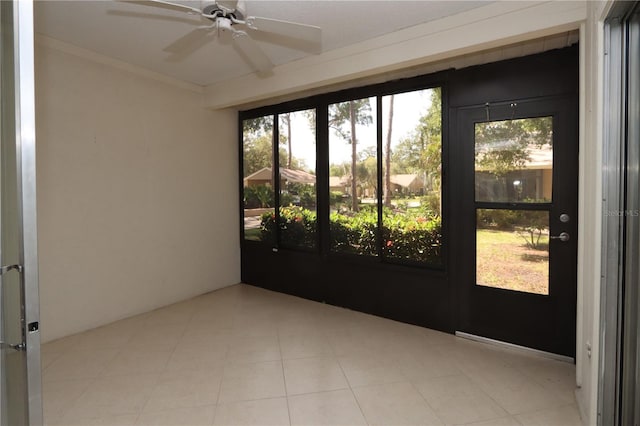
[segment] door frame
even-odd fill
[[[523,99],[515,99],[487,104],[460,106],[451,113],[455,115],[456,129],[454,146],[455,168],[453,174],[457,175],[457,207],[452,210],[452,222],[459,224],[460,233],[455,241],[459,255],[456,260],[462,263],[454,280],[458,303],[457,331],[464,336],[480,336],[485,340],[497,341],[559,355],[564,359],[575,357],[575,325],[577,274],[577,193],[578,171],[577,96],[568,95]],[[553,195],[551,203],[532,203],[527,210],[550,211],[550,232],[554,235],[566,230],[572,238],[567,242],[552,241],[550,246],[550,280],[549,295],[539,295],[476,285],[476,209],[492,205],[496,208],[503,209],[528,207],[525,203],[484,203],[475,201],[474,151],[472,123],[553,115],[554,141]],[[492,326],[491,315],[486,312],[491,312],[498,317],[499,309],[504,306],[504,313],[509,309],[515,312],[529,312],[520,320],[513,314],[514,321],[500,330]],[[536,311],[548,313],[548,332],[541,336],[530,321]],[[551,215],[554,210],[558,213],[570,213],[571,222],[561,224],[558,218]],[[569,259],[568,267],[552,259],[551,254],[564,252],[563,257]],[[550,281],[553,276],[556,283],[570,281],[571,285],[559,288]],[[552,325],[552,320],[563,325],[559,332]],[[481,306],[483,314],[474,316],[472,312]],[[558,198],[558,191],[570,195],[565,198]],[[561,140],[570,140],[568,144],[560,144]]]
[[[20,254],[22,294],[22,330],[26,361],[25,379],[27,390],[25,397],[27,408],[28,423],[34,425],[43,424],[40,337],[37,238],[36,185],[35,106],[34,45],[33,0],[21,0],[12,2],[13,40],[13,74],[15,122],[15,131],[18,207],[18,215],[21,220],[20,233],[21,241]]]

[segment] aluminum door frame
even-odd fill
[[[36,182],[35,111],[34,42],[33,0],[19,0],[13,2],[13,34],[15,113],[15,135],[17,170],[18,215],[21,221],[21,234],[20,263],[22,267],[22,298],[24,319],[22,333],[24,337],[26,364],[27,407],[28,423],[32,425],[43,425],[41,368],[40,335],[37,241]]]

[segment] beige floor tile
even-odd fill
[[[186,329],[187,325],[186,323],[183,324],[156,324],[150,325],[141,330],[135,332],[126,344],[128,350],[143,349],[151,347],[164,351],[171,351],[176,348]]]
[[[175,304],[168,307],[158,309],[151,312],[145,317],[145,325],[172,325],[186,323],[190,321],[195,311],[195,306],[191,304],[182,302],[184,303]]]
[[[332,349],[328,341],[324,336],[316,334],[309,335],[297,334],[295,335],[286,335],[280,336],[279,340],[283,359],[289,359],[315,357],[333,355]]]
[[[78,334],[73,335],[51,341],[41,345],[41,352],[51,352],[58,353],[71,352],[76,348],[76,344],[79,338]]]
[[[94,379],[85,379],[83,380],[71,380],[48,382],[43,382],[43,411],[45,418],[55,418],[62,417],[73,404],[92,383]]]
[[[512,367],[500,367],[498,368],[488,368],[467,373],[472,380],[510,414],[519,414],[566,405],[567,401],[559,396],[555,391],[545,388],[529,377]]]
[[[280,426],[289,424],[289,415],[287,402],[286,398],[277,398],[273,399],[265,399],[225,404],[218,404],[215,418],[214,425],[221,426]]]
[[[222,367],[217,369],[196,371],[190,370],[164,373],[159,379],[143,410],[145,412],[154,412],[169,409],[194,407],[210,405],[215,405],[217,402],[222,376]]]
[[[348,388],[349,386],[341,368],[336,359],[332,357],[318,357],[316,358],[308,358],[285,360],[283,362],[285,379],[287,394],[292,395],[342,389]]]
[[[442,425],[443,423],[412,384],[408,382],[399,382],[401,383],[385,384],[355,388],[353,391],[369,425]]]
[[[146,374],[144,375],[132,375],[100,378],[94,381],[76,401],[67,412],[63,418],[65,420],[71,420],[91,418],[98,418],[121,415],[131,415],[140,413],[153,390],[158,379],[158,375]]]
[[[408,381],[415,382],[427,380],[433,378],[457,375],[462,374],[461,370],[457,367],[454,361],[436,352],[426,351],[422,353],[414,351],[409,352],[398,352],[394,358],[397,368],[404,376]]]
[[[153,412],[144,412],[139,415],[136,425],[141,426],[208,426],[212,425],[216,409],[214,405],[196,407],[171,409]]]
[[[485,421],[469,423],[464,426],[522,426],[520,422],[518,422],[516,418],[512,417],[503,417],[505,418],[494,419]]]
[[[54,426],[134,426],[138,417],[137,413],[130,415],[123,415],[109,416],[94,418],[73,419],[65,418],[59,419],[47,424]]]
[[[291,422],[292,425],[366,425],[366,421],[350,389],[334,391],[300,395],[288,397]]]
[[[364,424],[363,410],[371,424],[437,424],[438,419],[448,424],[476,422],[480,425],[513,426],[519,424],[580,425],[575,403],[575,366],[511,351],[430,330],[239,284],[180,303],[43,345],[43,394],[47,425],[130,425],[139,419],[141,424],[182,424],[189,418],[193,424],[213,424],[234,424],[289,424],[289,414],[293,424]]]
[[[41,353],[41,367],[42,371],[46,370],[52,363],[64,355],[65,354],[61,352],[43,351]]]
[[[423,396],[429,405],[444,422],[450,424],[461,424],[509,416],[508,413],[497,404],[468,378],[462,375],[458,375],[431,379],[415,384],[418,390]]]
[[[246,363],[281,360],[281,354],[277,336],[273,335],[271,336],[251,336],[247,337],[243,336],[234,338],[231,342],[227,354],[227,361],[234,363]]]
[[[102,372],[102,376],[117,376],[130,374],[153,373],[159,373],[163,371],[167,365],[173,353],[173,349],[168,349],[163,345],[159,347],[150,346],[146,347],[132,348],[128,350],[121,350],[109,363]]]
[[[281,397],[285,396],[285,389],[282,365],[281,361],[268,361],[268,362],[237,364],[227,365],[224,370],[218,403],[222,404],[225,403],[259,399]]]
[[[576,404],[572,404],[561,407],[515,416],[520,423],[525,426],[582,426],[582,424]]]
[[[349,382],[352,387],[389,383],[404,381],[405,377],[400,369],[393,361],[382,359],[369,353],[367,356],[355,355],[339,357],[338,360]]]
[[[79,334],[76,344],[78,348],[95,349],[99,349],[114,348],[119,349],[125,346],[136,332],[136,328],[125,325],[125,323],[116,322],[116,323],[101,327]]]
[[[568,404],[575,404],[576,376],[576,369],[574,364],[560,361],[542,359],[535,357],[520,357],[514,367],[526,375],[544,388],[555,393],[560,398]]]
[[[50,364],[44,372],[43,377],[43,382],[77,379],[88,379],[98,377],[106,369],[108,365],[118,355],[119,349],[78,349],[77,351],[65,353]]]
[[[365,343],[362,335],[358,332],[348,328],[344,328],[346,329],[327,332],[326,336],[329,343],[335,356],[344,357],[359,356],[365,358],[371,355],[371,350]]]
[[[212,346],[206,345],[187,344],[178,346],[171,355],[165,368],[166,371],[201,370],[206,370],[216,365],[221,366],[224,364],[227,354],[229,348],[225,345]]]

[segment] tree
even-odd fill
[[[290,112],[280,115],[280,130],[285,126],[287,134],[286,137],[286,141],[288,149],[287,150],[287,157],[286,168],[291,169],[292,165],[292,141],[291,118],[291,113]],[[282,140],[283,136],[284,137],[281,131],[280,135]]]
[[[384,190],[384,199],[383,204],[388,207],[391,206],[391,144],[393,120],[394,108],[394,95],[391,94],[389,104],[389,113],[387,127],[387,131],[385,147],[385,167]]]
[[[372,123],[371,108],[369,103],[369,99],[365,99],[355,100],[329,105],[329,118],[328,123],[337,135],[349,143],[352,148],[351,171],[351,187],[352,211],[358,211],[357,188],[357,183],[356,179],[357,173],[357,140],[356,129],[357,125],[366,125]]]
[[[253,134],[268,133],[272,132],[273,128],[273,116],[262,116],[251,119],[243,120],[243,133],[246,137],[247,134]]]
[[[245,137],[243,145],[243,169],[245,177],[250,175],[266,167],[272,167],[273,160],[272,159],[273,155],[272,138],[271,134],[264,134],[254,139]]]
[[[422,116],[413,132],[398,143],[392,154],[393,163],[397,173],[429,174],[439,187],[441,167],[441,145],[442,124],[441,101],[441,88],[433,88],[431,92],[431,104],[426,114]]]
[[[475,128],[476,158],[475,157],[476,168],[488,171],[497,176],[503,176],[510,171],[521,169],[530,158],[530,149],[534,147],[541,148],[545,145],[552,145],[552,117],[538,117],[522,119],[497,121],[477,124]]]

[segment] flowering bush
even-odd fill
[[[291,247],[314,248],[316,244],[317,222],[316,213],[302,207],[290,206],[290,207],[280,207],[279,227],[280,229],[280,243],[284,246]],[[262,240],[273,242],[274,230],[276,222],[274,213],[269,212],[262,215],[261,220],[261,230]]]
[[[382,244],[382,251],[385,258],[399,259],[436,265],[441,265],[441,250],[442,238],[440,217],[426,215],[422,210],[410,211],[393,211],[385,207],[383,211]],[[375,256],[378,252],[378,241],[377,236],[378,228],[377,211],[373,205],[371,209],[364,208],[356,214],[330,213],[330,247],[333,252]],[[280,207],[280,243],[286,246],[314,248],[316,243],[317,221],[316,213],[300,207]],[[275,227],[275,214],[266,212],[261,218],[262,241],[272,241]]]

